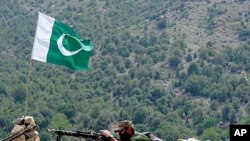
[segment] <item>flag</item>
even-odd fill
[[[70,68],[74,70],[88,70],[88,65],[89,60],[92,50],[93,46],[91,40],[81,40],[79,36],[72,28],[65,24],[51,17],[39,12],[38,20],[34,42],[31,57],[34,60],[65,66]]]

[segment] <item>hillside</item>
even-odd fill
[[[150,131],[167,141],[175,141],[180,138],[196,137],[202,140],[225,140],[229,138],[229,124],[249,124],[250,120],[250,89],[248,80],[250,73],[250,1],[244,0],[194,0],[190,1],[176,0],[169,1],[161,0],[156,1],[144,0],[41,0],[36,1],[30,0],[9,0],[0,5],[0,54],[1,58],[0,77],[0,139],[8,136],[14,119],[23,115],[24,109],[25,94],[29,93],[29,100],[28,115],[32,115],[36,120],[42,141],[55,140],[54,136],[46,132],[46,128],[58,128],[72,130],[80,130],[89,129],[97,131],[108,128],[119,120],[128,119],[133,121],[138,131]],[[71,26],[83,39],[91,39],[94,43],[94,51],[90,61],[90,71],[74,71],[62,66],[32,61],[31,83],[26,91],[29,59],[31,55],[37,19],[38,11],[45,13]]]

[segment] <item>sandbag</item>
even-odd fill
[[[20,136],[13,140],[14,141],[40,141],[39,134],[37,130],[36,131],[36,126],[34,118],[31,116],[27,116],[23,117],[25,116],[18,118],[17,119],[13,121],[14,125],[13,129],[11,131],[11,135],[13,135],[17,133],[21,132],[26,129],[28,129],[26,128],[31,129],[25,132]]]

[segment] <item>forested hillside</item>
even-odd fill
[[[180,138],[196,137],[201,140],[209,140],[216,141],[229,139],[229,124],[250,124],[250,85],[249,81],[250,77],[250,0],[194,0],[190,1],[180,0],[49,0],[2,0],[0,7],[0,113],[0,139],[7,137],[13,127],[12,121],[18,117],[24,115],[25,94],[29,93],[29,100],[28,115],[34,116],[40,135],[41,141],[55,140],[54,136],[46,132],[46,128],[58,128],[70,130],[80,130],[89,129],[97,131],[101,129],[108,129],[117,121],[128,119],[133,121],[137,131],[150,131],[166,141],[175,141]],[[62,66],[32,61],[31,81],[27,91],[27,79],[29,63],[33,44],[38,15],[39,11],[55,18],[69,25],[84,39],[91,39],[94,44],[94,51],[89,63],[90,71],[74,71]]]

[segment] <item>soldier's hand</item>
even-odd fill
[[[110,132],[111,131],[105,130],[100,130],[101,135],[107,139],[107,140],[112,141],[117,141],[112,135]]]
[[[109,138],[111,135],[110,131],[106,130],[100,130],[101,133],[105,138]]]

